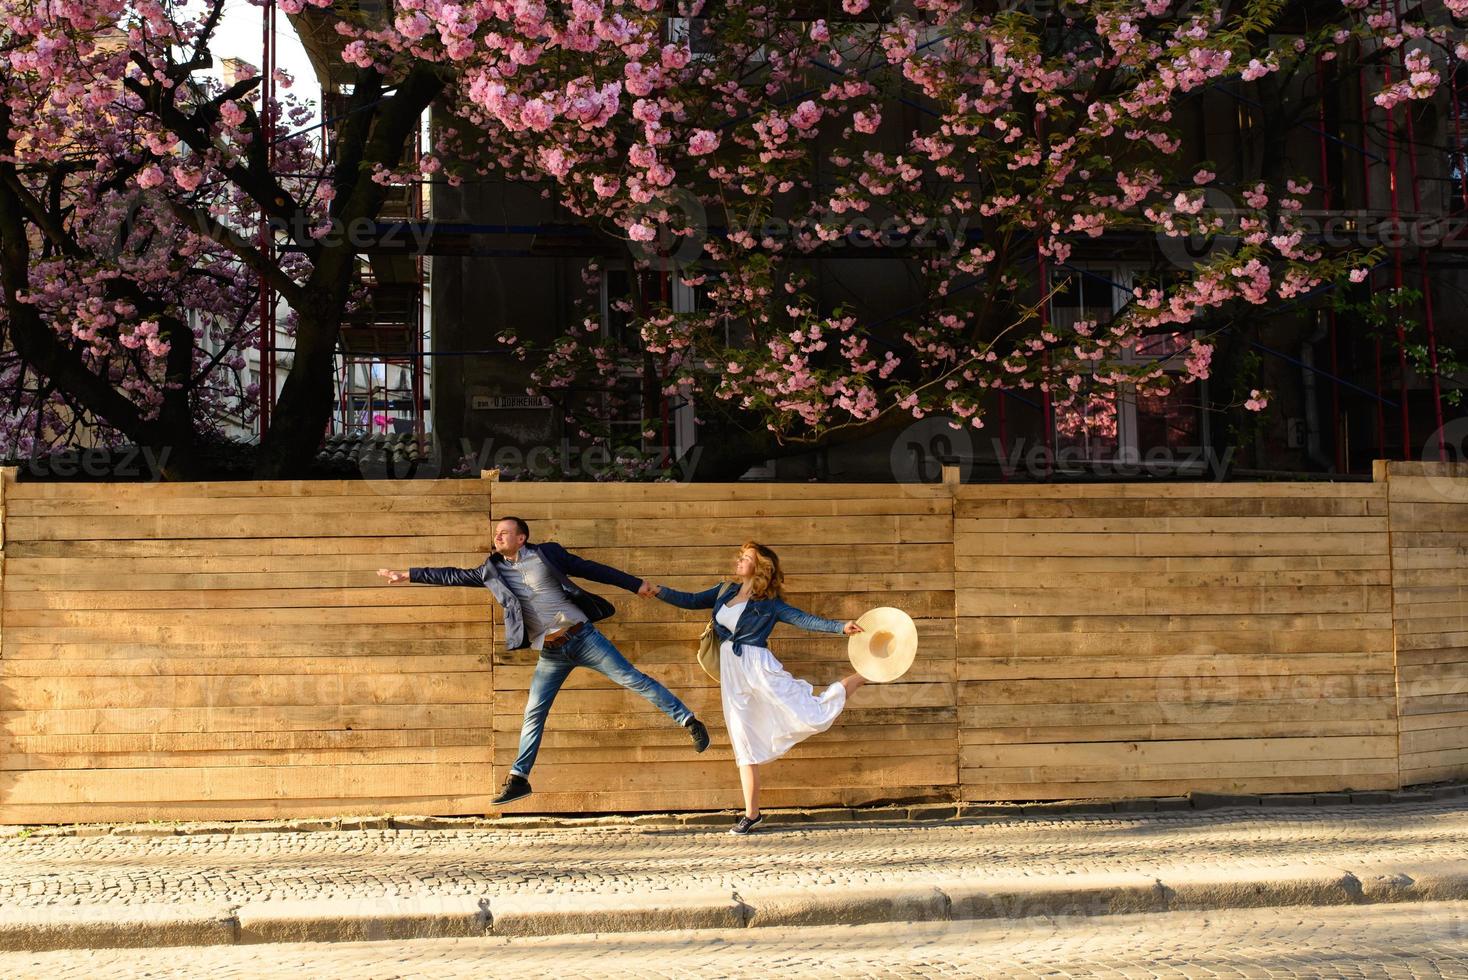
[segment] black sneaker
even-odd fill
[[[729,832],[734,835],[746,835],[752,832],[763,820],[763,813],[753,818],[743,815]]]
[[[512,773],[508,777],[500,794],[492,800],[492,804],[497,806],[507,804],[531,795],[532,791],[531,785],[526,778]]]
[[[710,737],[706,726],[695,717],[687,724],[696,752],[703,753],[710,745]]]

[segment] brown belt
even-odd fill
[[[558,649],[589,625],[585,621],[575,624],[566,629],[553,634],[549,634],[542,639],[543,648]]]

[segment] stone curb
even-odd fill
[[[1139,873],[1096,873],[854,888],[834,887],[725,893],[702,891],[632,894],[586,894],[264,901],[235,908],[190,906],[76,907],[0,910],[0,951],[27,951],[291,942],[339,942],[497,936],[529,936],[938,921],[963,922],[1000,919],[1035,920],[1051,928],[1056,918],[1155,912],[1468,900],[1467,861],[1356,873],[1309,866],[1281,867],[1238,878],[1220,870],[1172,880]]]
[[[979,818],[1045,817],[1078,814],[1180,812],[1245,807],[1283,808],[1435,802],[1468,797],[1467,782],[1391,791],[1369,791],[1304,794],[1245,795],[1196,793],[1181,797],[1015,803],[933,803],[878,806],[769,810],[768,825],[827,824],[854,822],[967,821]],[[552,815],[443,817],[412,815],[390,815],[258,821],[169,824],[65,825],[33,827],[0,826],[0,837],[183,836],[381,830],[529,830],[583,829],[590,827],[640,827],[654,830],[731,825],[737,817],[733,811],[568,817]]]

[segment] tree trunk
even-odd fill
[[[369,178],[375,163],[395,169],[423,113],[445,85],[434,66],[424,64],[413,69],[397,88],[395,94],[372,105],[376,93],[381,90],[381,78],[368,68],[361,71],[339,144],[335,186],[339,195],[332,213],[336,241],[320,251],[305,287],[307,301],[296,309],[298,323],[292,367],[273,410],[270,428],[263,437],[254,475],[261,480],[303,476],[309,469],[326,431],[332,413],[336,346],[359,247],[348,232],[378,218],[387,189]]]

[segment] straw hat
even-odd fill
[[[848,655],[856,671],[868,681],[880,683],[896,680],[908,670],[914,661],[917,648],[917,630],[911,617],[902,610],[892,607],[878,607],[868,611],[855,621],[863,631],[848,637]]]

